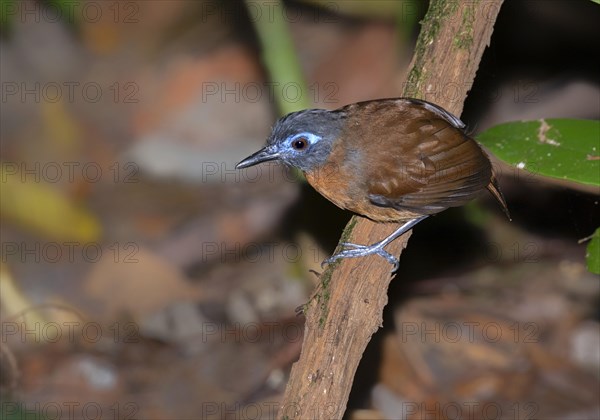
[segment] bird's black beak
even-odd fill
[[[240,169],[245,168],[264,162],[277,159],[280,157],[279,152],[275,151],[271,149],[267,146],[246,158],[244,159],[236,165],[236,169]]]

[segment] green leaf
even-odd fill
[[[495,126],[479,134],[477,140],[489,149],[500,159],[511,165],[538,175],[576,182],[587,185],[600,186],[600,121],[594,120],[554,119],[541,119],[533,121],[510,122]]]
[[[587,267],[589,271],[596,274],[600,274],[600,228],[597,228],[591,237],[591,240],[587,247],[586,253],[586,257]]]
[[[14,0],[0,0],[0,30],[4,33],[8,33],[14,19],[18,17],[17,6]]]

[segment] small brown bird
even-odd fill
[[[346,248],[323,262],[330,263],[340,258],[358,257],[376,253],[385,258],[397,268],[399,260],[384,250],[385,246],[427,217],[451,207],[461,206],[474,199],[485,187],[491,192],[508,216],[508,210],[503,196],[498,187],[489,158],[478,144],[464,133],[465,124],[458,118],[435,104],[411,98],[396,98],[375,100],[351,104],[335,110],[312,109],[291,113],[276,122],[264,148],[238,163],[237,168],[243,168],[271,160],[277,160],[302,170],[309,183],[321,194],[340,208],[346,209],[377,222],[400,222],[405,223],[386,238],[372,245],[342,244]]]

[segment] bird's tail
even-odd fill
[[[493,173],[491,179],[491,180],[487,187],[488,191],[490,192],[501,206],[503,211],[511,222],[512,220],[505,199],[499,187],[496,179]]]

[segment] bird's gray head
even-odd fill
[[[278,160],[307,172],[324,164],[330,154],[333,142],[338,138],[341,132],[345,117],[344,112],[321,110],[323,109],[310,109],[289,114],[283,117],[276,122],[268,139],[265,147],[237,164],[236,169],[245,168],[263,162],[271,160]]]

